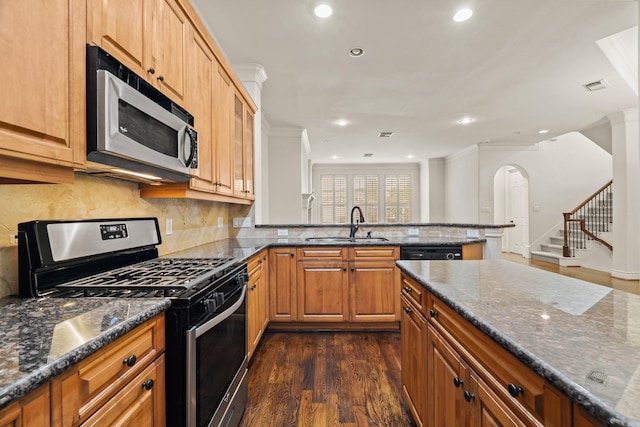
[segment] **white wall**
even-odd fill
[[[300,210],[302,189],[301,177],[302,171],[301,159],[302,135],[303,129],[295,127],[285,127],[281,128],[272,128],[269,135],[268,170],[269,175],[268,182],[269,213],[268,218],[264,223],[279,224],[298,224],[303,223]]]
[[[578,132],[572,132],[559,137],[554,141],[546,140],[528,147],[494,146],[488,144],[479,146],[477,183],[479,183],[478,204],[481,208],[478,219],[478,223],[494,223],[494,212],[484,212],[481,207],[494,205],[494,176],[501,167],[507,165],[517,165],[529,175],[529,242],[533,241],[563,219],[562,213],[574,208],[612,178],[612,159],[610,154]],[[450,197],[449,189],[446,194]]]
[[[493,217],[489,220],[479,221],[478,211],[479,207],[478,198],[478,175],[479,162],[478,149],[475,145],[445,158],[445,175],[444,179],[445,203],[445,221],[450,223],[489,224],[493,224]],[[493,182],[493,175],[491,178],[491,185]],[[493,203],[486,206],[492,207]],[[492,185],[490,190],[493,191]]]
[[[445,162],[443,158],[429,159],[425,175],[422,179],[427,181],[421,187],[421,197],[426,200],[423,212],[422,221],[426,222],[439,223],[445,222]]]

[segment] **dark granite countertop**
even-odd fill
[[[640,426],[640,316],[640,296],[503,260],[459,261],[397,261],[397,265],[407,274],[543,377],[606,424],[612,426]]]
[[[170,299],[133,299],[99,298],[58,299],[50,298],[29,299],[5,298],[0,300],[0,409],[28,393],[150,318],[169,307]]]

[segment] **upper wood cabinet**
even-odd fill
[[[87,29],[88,43],[100,46],[137,74],[145,78],[153,85],[179,104],[185,106],[187,81],[186,77],[188,42],[190,30],[190,23],[181,5],[175,0],[88,0]]]
[[[177,102],[184,100],[184,106],[194,117],[194,126],[198,133],[198,168],[192,171],[192,179],[187,183],[164,184],[159,186],[141,185],[141,198],[188,198],[244,204],[251,204],[254,198],[253,186],[254,116],[256,107],[190,4],[181,0],[154,0],[155,9],[146,14],[153,17],[153,34],[157,34],[149,44],[159,48],[150,50],[148,65],[139,68],[149,77],[154,73],[155,85]],[[136,60],[132,62],[145,64],[145,60]],[[174,64],[171,59],[174,55],[177,59]],[[135,47],[139,44],[131,42]]]
[[[0,28],[0,53],[3,63],[0,69],[0,175],[0,183],[29,182],[72,183],[74,168],[84,168],[86,161],[85,134],[85,2],[73,0],[30,0],[18,2],[3,2],[1,7],[2,21]]]

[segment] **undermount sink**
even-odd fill
[[[358,242],[384,242],[389,240],[383,237],[358,237],[354,238],[344,237],[310,237],[305,239],[307,242],[322,243]]]

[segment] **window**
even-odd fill
[[[416,164],[407,165],[313,165],[313,172],[314,191],[321,194],[320,206],[315,207],[313,215],[314,222],[325,224],[345,224],[350,222],[349,213],[353,206],[358,206],[362,209],[366,223],[398,223],[417,222],[419,215],[417,206],[418,200],[418,193],[417,184],[419,180],[419,170]]]

